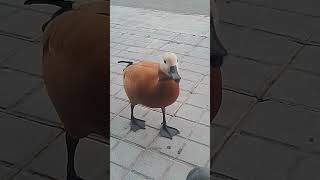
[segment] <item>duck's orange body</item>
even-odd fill
[[[160,80],[163,76],[159,70],[159,63],[155,63],[150,61],[141,61],[141,62],[128,66],[124,71],[124,85],[126,93],[129,99],[132,104],[141,104],[148,107],[155,108],[163,108],[175,102],[179,95],[179,84],[173,80],[165,79],[167,80]]]
[[[106,137],[109,130],[109,123],[107,122],[109,102],[108,99],[108,75],[107,70],[109,63],[109,18],[109,1],[97,1],[97,2],[85,4],[77,9],[66,12],[58,16],[48,25],[44,34],[43,45],[43,74],[48,94],[67,132],[75,137],[82,138],[94,132]]]

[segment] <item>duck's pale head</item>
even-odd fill
[[[174,80],[178,83],[179,83],[181,78],[178,72],[178,60],[177,56],[174,53],[168,52],[163,55],[162,63],[161,61],[160,64],[160,71],[162,71],[169,79]]]

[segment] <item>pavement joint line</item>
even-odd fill
[[[58,133],[53,139],[48,141],[46,145],[44,145],[44,147],[35,154],[32,158],[19,168],[19,170],[12,175],[12,176],[7,179],[10,180],[15,180],[13,179],[21,173],[21,172],[25,170],[25,168],[29,166],[33,161],[35,159],[44,151],[48,149],[50,145],[54,143],[58,138],[60,138],[61,135],[64,134],[64,131],[62,131]]]
[[[270,67],[274,66],[272,67],[278,67],[282,65],[278,64],[270,63],[264,61],[260,59],[257,59],[241,55],[236,54],[232,52],[228,52],[228,54],[231,58],[232,57],[238,58],[244,61],[255,62],[255,63],[265,65]],[[228,61],[227,58],[226,61]]]
[[[282,12],[286,12],[291,14],[303,16],[313,18],[320,18],[320,15],[315,15],[306,13],[293,10],[286,9],[274,7],[269,6],[265,5],[252,2],[250,2],[246,0],[230,0],[233,1],[238,2],[249,5],[253,6],[266,8],[269,9],[276,10]]]
[[[31,73],[26,71],[24,71],[20,69],[15,68],[10,66],[5,65],[1,65],[2,64],[6,63],[7,60],[5,60],[1,63],[0,63],[0,69],[7,69],[12,70],[14,71],[23,73],[30,76],[42,79],[43,76],[35,73]],[[9,56],[8,58],[10,58]]]
[[[303,69],[298,67],[291,66],[287,69],[290,70],[304,73],[308,75],[316,77],[320,77],[320,73],[319,72],[315,72],[308,70]]]
[[[15,164],[4,160],[0,160],[1,167],[2,166],[9,167],[10,168],[15,167]]]
[[[48,15],[52,15],[52,13],[50,12],[44,11],[46,10],[41,10],[32,8],[27,5],[21,4],[22,5],[16,4],[12,4],[4,2],[0,2],[0,5],[9,7],[14,8],[15,8],[21,11],[21,10],[30,11],[42,14]]]
[[[277,102],[282,103],[288,105],[299,107],[303,109],[315,112],[318,112],[316,113],[320,112],[320,108],[306,105],[305,104],[301,104],[285,99],[275,98],[271,98],[271,100]]]
[[[233,178],[235,177],[227,176],[227,175],[212,171],[213,170],[210,170],[211,174],[210,173],[211,178],[212,176],[215,177],[222,179],[221,178],[224,180],[240,180],[242,179]]]
[[[33,38],[30,38],[30,37],[18,34],[5,31],[4,31],[0,29],[0,35],[2,35],[13,38],[29,42],[41,42],[37,39],[39,39],[40,36],[41,38],[41,34],[38,35]]]

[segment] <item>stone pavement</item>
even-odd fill
[[[216,180],[313,180],[320,179],[320,145],[320,72],[319,68],[320,44],[320,13],[319,8],[320,2],[311,0],[301,1],[283,0],[279,1],[273,0],[268,1],[264,0],[257,1],[249,0],[217,0],[222,22],[221,29],[223,33],[222,40],[230,53],[223,66],[223,78],[224,86],[222,107],[211,128],[212,161],[212,171]]]
[[[209,17],[197,15],[185,15],[153,10],[115,6],[111,6],[111,87],[110,97],[111,101],[111,160],[111,180],[126,179],[185,180],[188,172],[195,166],[204,166],[209,167],[210,139],[209,108]],[[182,78],[181,83],[181,93],[177,101],[167,108],[168,124],[179,129],[182,133],[171,140],[159,136],[159,130],[162,120],[161,110],[137,106],[134,112],[136,117],[146,120],[146,129],[135,132],[130,131],[130,106],[123,87],[123,70],[126,64],[116,64],[120,60],[135,61],[141,59],[160,61],[165,51],[170,51],[178,54],[179,64],[179,72]]]
[[[41,5],[37,5],[28,7],[23,5],[24,0],[0,0],[0,143],[0,180],[7,180],[11,179],[20,180],[60,180],[65,179],[66,150],[63,131],[62,132],[61,124],[53,107],[46,94],[41,77],[41,54],[42,50],[40,42],[41,26],[50,16],[56,10],[56,7]],[[107,179],[106,163],[108,162],[109,146],[101,139],[93,136],[80,142],[78,150],[77,162],[79,174],[88,180],[93,179]]]

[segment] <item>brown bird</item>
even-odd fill
[[[123,79],[125,91],[130,101],[131,105],[131,128],[134,132],[140,129],[145,129],[145,121],[138,119],[134,117],[133,112],[135,105],[140,104],[152,108],[161,108],[163,115],[163,121],[162,126],[160,130],[160,135],[171,139],[180,132],[175,128],[168,126],[166,122],[165,111],[165,107],[166,107],[175,102],[179,95],[179,82],[181,78],[178,73],[178,61],[177,56],[173,53],[166,53],[163,57],[163,63],[157,63],[145,60],[134,64],[132,62],[124,61],[119,61],[119,63],[130,63],[124,70],[124,77]]]
[[[60,0],[56,1],[44,0],[28,0],[24,4],[53,4],[62,8],[55,13],[49,21],[43,25],[43,60],[42,64],[43,72],[43,76],[48,94],[63,124],[66,131],[66,141],[68,154],[67,173],[67,180],[82,180],[75,171],[74,164],[75,152],[80,138],[86,137],[93,132],[109,139],[109,124],[108,120],[109,98],[108,94],[109,88],[108,83],[109,75],[108,71],[110,50],[109,45],[110,40],[109,33],[109,1],[103,0],[93,2],[81,5],[77,8],[73,7],[73,2]]]

